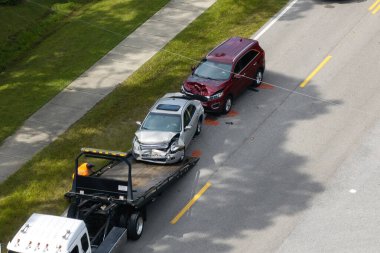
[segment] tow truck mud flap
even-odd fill
[[[122,251],[123,244],[127,241],[127,236],[126,229],[124,228],[117,227],[113,227],[104,240],[100,245],[94,252],[95,253],[121,253]]]

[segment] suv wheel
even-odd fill
[[[232,96],[228,96],[224,104],[223,110],[223,114],[227,114],[229,111],[230,113],[230,111],[232,107]]]
[[[253,80],[252,85],[253,83],[253,87],[255,87],[255,88],[260,86],[262,82],[263,78],[263,72],[261,69],[257,71],[255,76],[255,80]]]

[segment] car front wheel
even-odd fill
[[[228,96],[224,104],[223,110],[223,114],[227,114],[229,111],[230,113],[230,111],[232,107],[232,97],[230,96]]]
[[[183,149],[183,151],[181,155],[179,160],[178,161],[178,162],[182,162],[185,158],[185,149]]]

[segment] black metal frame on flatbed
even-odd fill
[[[133,156],[129,153],[87,148],[82,148],[80,154],[75,161],[75,172],[71,191],[64,195],[71,200],[68,217],[83,219],[86,223],[91,222],[91,218],[95,215],[102,215],[107,218],[103,226],[96,231],[93,239],[95,246],[99,240],[103,232],[103,240],[114,224],[120,227],[126,227],[130,228],[130,219],[132,215],[137,213],[146,220],[146,205],[155,199],[163,190],[176,181],[193,167],[200,158],[185,158],[184,161],[176,165],[165,166],[163,165],[159,166],[135,161]],[[141,189],[133,189],[133,168],[132,164],[136,164],[135,168],[143,172],[158,168],[162,171],[168,170],[156,181],[152,180]],[[89,176],[84,176],[78,175],[79,159],[84,156],[86,158],[94,158],[105,159],[109,161],[106,165]],[[122,176],[108,176],[106,175],[114,169],[117,174],[120,169]],[[127,231],[129,236],[136,240],[141,235],[135,236],[130,236],[131,232]],[[125,176],[126,167],[128,172]]]
[[[64,195],[68,197],[78,196],[86,198],[90,197],[98,199],[101,201],[109,202],[110,200],[115,201],[119,203],[127,203],[124,199],[119,197],[120,202],[114,198],[108,198],[112,196],[105,198],[94,195],[94,193],[99,193],[110,194],[116,196],[121,196],[126,197],[127,200],[132,201],[133,199],[131,164],[128,158],[129,154],[128,153],[95,149],[86,148],[82,148],[80,155],[78,155],[75,161],[75,170],[73,183],[71,191]],[[128,167],[128,178],[127,182],[123,182],[116,180],[103,179],[99,177],[95,172],[95,176],[82,176],[78,175],[79,160],[82,156],[96,158],[104,159],[112,161],[117,161],[126,163]],[[127,189],[127,191],[121,191],[118,189]],[[99,169],[100,172],[106,168]],[[120,187],[122,186],[127,187],[127,188]]]
[[[174,182],[194,166],[200,158],[185,158],[183,162],[178,164],[178,170],[177,170],[166,178],[147,190],[144,194],[140,195],[135,199],[133,195],[134,190],[132,185],[133,181],[132,171],[133,172],[131,163],[136,162],[130,153],[119,152],[96,149],[82,148],[80,155],[76,158],[75,165],[75,172],[72,189],[71,191],[65,194],[65,196],[70,198],[76,196],[82,198],[90,198],[98,200],[101,202],[108,203],[112,202],[120,204],[127,204],[136,208],[140,208],[149,202],[160,193],[169,185]],[[79,158],[83,156],[97,158],[126,163],[128,167],[128,180],[126,181],[101,177],[105,170],[112,170],[113,164],[108,165],[101,169],[91,176],[78,176]],[[157,166],[147,163],[143,163],[145,167],[153,166]]]

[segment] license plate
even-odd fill
[[[153,150],[150,152],[146,152],[142,154],[142,157],[160,158],[166,157],[165,156],[165,152],[158,150]]]

